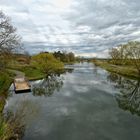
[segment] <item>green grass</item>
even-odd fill
[[[0,101],[0,114],[2,112],[5,104],[5,102],[4,98],[1,98]]]
[[[6,93],[12,82],[11,74],[12,76],[12,74],[6,71],[4,72],[0,71],[0,114],[2,112],[5,104],[5,99],[7,95]]]
[[[5,139],[5,132],[7,125],[3,119],[3,118],[4,117],[0,116],[0,137],[1,139]]]
[[[12,81],[12,77],[11,79],[12,73],[10,73],[7,71],[0,71],[0,139],[4,139],[6,137],[4,136],[6,132],[5,130],[7,129],[5,129],[7,126],[8,125],[4,122],[2,112],[5,104],[5,100],[7,96],[7,95],[6,93]]]
[[[93,62],[96,66],[100,66],[102,68],[107,70],[108,71],[119,74],[125,76],[132,78],[139,79],[140,79],[140,76],[138,72],[134,66],[130,65],[113,65],[109,63],[106,61],[101,60],[97,60]]]
[[[0,114],[0,140],[12,140],[21,139],[24,133],[25,127],[24,123],[23,122],[23,112],[21,112],[22,110],[21,111],[15,114],[14,114],[11,112],[8,113],[10,114],[6,114],[8,115],[4,117],[3,114]]]
[[[5,92],[7,91],[12,81],[12,79],[10,73],[6,72],[0,72],[0,93]]]
[[[28,66],[30,67],[25,67],[20,71],[24,72],[26,77],[30,80],[35,80],[40,79],[46,76],[45,75],[45,74],[39,70],[35,68]]]
[[[21,71],[21,72],[25,73],[25,76],[30,80],[35,80],[40,79],[45,77],[45,74],[38,69],[35,68],[30,65],[21,65],[17,64],[15,65],[10,65],[8,68],[8,69]]]

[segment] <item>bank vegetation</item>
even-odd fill
[[[125,44],[120,45],[109,50],[109,58],[107,59],[95,59],[92,61],[96,64],[95,65],[101,66],[101,67],[106,69],[107,70],[116,73],[135,78],[140,78],[140,42],[136,41],[132,41]]]

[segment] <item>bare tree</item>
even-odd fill
[[[132,64],[133,64],[138,71],[140,75],[140,42],[134,41],[136,42],[130,42],[124,46],[126,46],[126,55],[127,59],[129,59],[131,63]]]
[[[137,70],[140,75],[140,42],[134,41],[130,42],[126,43],[128,44],[121,45],[116,48],[112,48],[109,53],[109,54],[112,59],[113,64],[120,64],[118,65],[126,64],[130,64],[134,66]]]
[[[9,57],[7,56],[10,56],[12,52],[14,52],[18,47],[19,45],[20,47],[20,40],[21,40],[19,36],[16,33],[16,28],[11,25],[11,21],[9,17],[7,17],[1,10],[0,13],[0,57],[1,57],[0,59],[4,59]]]
[[[120,59],[119,54],[120,56],[120,53],[118,49],[119,48],[111,48],[109,52],[110,58],[111,56],[112,62],[113,64],[117,64],[119,59]]]

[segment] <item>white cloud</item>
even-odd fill
[[[96,57],[106,57],[108,49],[122,43],[132,40],[140,40],[140,8],[139,10],[140,1],[138,0],[131,1],[131,0],[111,0],[75,0],[53,0],[49,1],[43,0],[8,0],[0,0],[0,9],[4,11],[8,15],[12,18],[12,23],[18,28],[18,33],[22,36],[23,40],[27,46],[25,46],[29,51],[50,50],[56,50],[61,49],[73,51],[78,55],[83,55],[87,57],[91,56]],[[41,42],[41,45],[39,45],[35,42]]]
[[[80,53],[76,55],[82,57],[88,57],[86,58],[91,57],[97,57],[97,54],[96,53],[92,53],[88,52],[90,53]]]

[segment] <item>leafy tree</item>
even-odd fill
[[[70,62],[74,62],[75,60],[75,58],[74,53],[70,52],[69,54],[68,52],[69,60]]]
[[[54,52],[53,55],[58,59],[63,62],[69,63],[70,62],[74,62],[75,61],[75,57],[74,53],[70,52],[68,53],[65,51],[62,52],[60,51],[56,52]]]
[[[40,70],[48,75],[51,75],[58,72],[62,70],[64,66],[63,63],[56,59],[53,55],[54,54],[48,53],[39,53],[41,54],[34,55],[32,58],[32,65],[38,69],[40,69]]]

